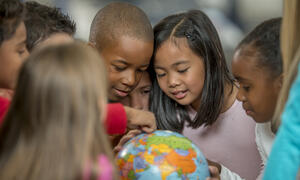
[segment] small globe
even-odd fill
[[[206,159],[200,151],[189,139],[178,133],[167,131],[159,130],[149,134],[141,134],[133,138],[127,142],[117,156],[117,164],[120,170],[121,179],[126,180],[138,179],[143,180],[175,180],[179,179],[200,180],[205,180],[209,175],[208,165]]]

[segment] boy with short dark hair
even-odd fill
[[[89,38],[90,44],[98,50],[105,60],[108,72],[110,85],[109,93],[109,100],[111,101],[118,102],[128,95],[136,86],[139,82],[143,73],[147,69],[153,52],[153,41],[154,39],[152,27],[149,20],[144,12],[139,8],[131,4],[119,2],[115,2],[109,4],[100,10],[96,15],[93,20],[90,31],[90,36]]]

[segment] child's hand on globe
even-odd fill
[[[207,180],[220,180],[220,174],[218,168],[215,166],[209,166],[210,176],[212,176],[205,179]]]
[[[216,167],[219,173],[221,173],[221,165],[219,163],[212,161],[208,159],[206,159],[208,163],[209,167],[210,166]]]
[[[124,144],[132,138],[140,134],[141,132],[142,134],[142,131],[137,129],[133,130],[128,131],[123,137],[122,135],[122,137],[119,141],[119,143],[113,148],[113,152],[116,154],[121,150]]]

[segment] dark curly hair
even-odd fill
[[[27,38],[26,45],[28,50],[31,51],[35,45],[44,40],[54,33],[59,33],[61,32],[66,33],[73,37],[76,31],[76,25],[74,21],[67,15],[63,14],[59,8],[46,6],[34,1],[29,1],[24,3],[27,11],[25,19],[25,24],[27,31]]]
[[[253,29],[239,44],[235,50],[241,49],[241,54],[244,55],[256,56],[258,60],[257,62],[259,67],[263,67],[267,69],[272,77],[276,77],[280,75],[283,71],[282,58],[280,48],[280,30],[282,18],[275,18],[265,21]],[[252,48],[245,48],[250,47]]]

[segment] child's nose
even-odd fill
[[[130,86],[130,87],[135,85],[136,81],[136,76],[134,72],[128,72],[128,74],[127,72],[123,78],[122,83],[126,85],[126,86]]]
[[[239,90],[238,91],[236,98],[240,101],[242,102],[246,101],[246,97],[245,96],[242,92],[243,91]]]
[[[168,86],[171,88],[175,87],[179,85],[180,85],[180,83],[179,79],[173,76],[170,76],[168,79]]]
[[[142,110],[143,108],[143,107],[141,99],[139,99],[136,97],[132,97],[131,100],[131,105],[133,108]]]

